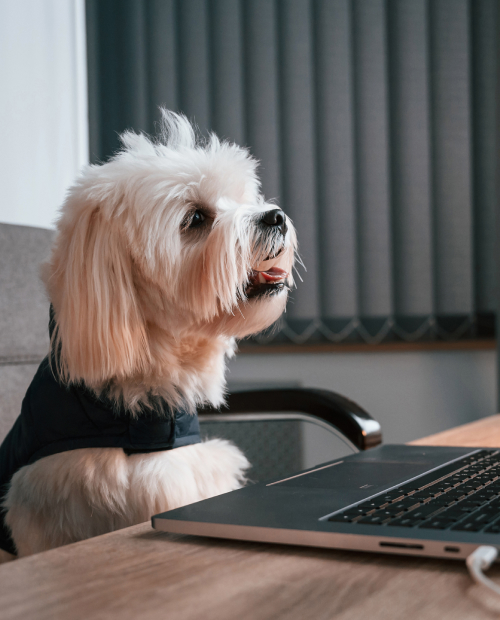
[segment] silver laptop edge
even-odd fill
[[[493,534],[447,530],[436,530],[350,523],[339,523],[328,521],[330,517],[420,478],[489,448],[445,448],[418,446],[384,446],[333,461],[281,479],[256,484],[152,517],[153,527],[159,531],[244,541],[285,544],[347,550],[459,559],[464,559],[480,545],[500,546],[500,534]],[[361,484],[367,475],[369,484]]]

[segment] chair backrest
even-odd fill
[[[55,231],[45,229],[5,224],[0,224],[0,443],[6,435],[20,411],[22,400],[40,361],[48,352],[48,333],[49,303],[39,276],[40,265],[48,256]]]
[[[229,439],[244,452],[251,464],[251,468],[247,475],[249,480],[255,482],[287,477],[301,470],[309,468],[331,460],[344,457],[355,452],[356,448],[336,429],[310,416],[289,411],[281,414],[266,413],[233,415],[200,415],[200,424],[202,439],[219,438]]]
[[[298,471],[302,465],[302,439],[300,425],[293,421],[285,421],[275,422],[271,421],[205,422],[201,417],[200,424],[202,439],[215,438],[222,438],[229,439],[245,453],[252,466],[248,474],[249,479],[255,481],[265,480],[272,477],[278,477],[287,475],[292,471]]]

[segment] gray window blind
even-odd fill
[[[265,197],[277,199],[298,228],[301,257],[305,266],[280,329],[259,337],[259,342],[289,340],[298,343],[317,340],[379,342],[386,339],[462,338],[492,333],[495,299],[494,270],[496,27],[497,0],[87,0],[91,151],[94,161],[106,159],[117,147],[117,133],[128,127],[153,133],[159,105],[183,112],[196,121],[202,131],[214,130],[222,137],[247,145],[260,162]]]

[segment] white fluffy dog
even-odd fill
[[[116,420],[126,418],[149,437],[148,424],[170,425],[170,449],[149,448],[139,441],[138,449],[126,450],[108,437],[89,444],[62,442],[62,451],[42,446],[14,471],[4,501],[5,521],[19,557],[146,521],[154,514],[241,487],[248,462],[242,452],[228,441],[217,439],[201,442],[196,437],[196,407],[203,403],[219,406],[224,402],[225,359],[234,355],[236,339],[258,332],[275,322],[285,309],[296,248],[295,230],[280,209],[264,201],[256,173],[257,163],[244,148],[211,138],[199,144],[186,117],[163,111],[162,135],[157,142],[129,131],[122,136],[123,148],[108,164],[87,167],[68,194],[57,225],[58,233],[49,261],[43,266],[43,277],[53,308],[51,351],[44,372],[65,389],[60,398],[42,402],[49,412],[64,398],[86,399],[95,409],[111,402]],[[175,415],[180,411],[194,432],[185,442]],[[29,407],[32,421],[41,416],[29,391],[22,408]],[[18,422],[2,447],[4,453],[23,432]],[[65,429],[55,428],[49,438],[59,440]]]

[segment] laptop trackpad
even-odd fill
[[[382,489],[405,481],[428,471],[432,464],[421,461],[417,463],[387,460],[375,462],[343,462],[311,471],[310,473],[302,474],[274,484],[275,485],[291,487],[328,489],[333,490],[353,490],[357,488],[374,488],[378,487]]]

